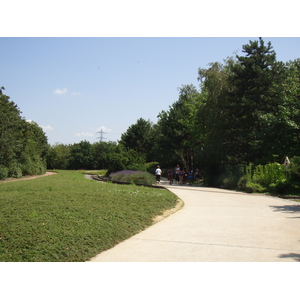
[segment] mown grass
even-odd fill
[[[85,261],[99,253],[110,248],[151,225],[154,217],[175,206],[178,198],[167,190],[130,185],[126,186],[92,181],[85,179],[82,174],[72,171],[59,171],[57,175],[16,182],[0,183],[0,261],[31,262],[66,262]]]

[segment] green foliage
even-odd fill
[[[235,189],[237,185],[239,180],[238,177],[232,175],[226,176],[228,175],[223,175],[222,174],[221,179],[220,187],[226,189]]]
[[[242,191],[249,192],[257,192],[261,193],[266,192],[274,194],[287,194],[289,193],[296,194],[300,192],[298,181],[294,182],[292,177],[287,172],[285,166],[281,165],[277,163],[272,163],[265,165],[259,165],[253,168],[253,165],[249,165],[246,169],[246,174],[238,181],[237,189]]]
[[[94,166],[93,165],[92,159],[93,161],[92,152],[92,148],[90,142],[86,141],[81,141],[81,142],[72,146],[70,151],[69,166],[70,169],[78,170],[79,169],[90,169]]]
[[[127,166],[127,169],[137,171],[141,171],[146,172],[147,170],[145,164],[142,164],[134,163],[132,164]]]
[[[270,184],[277,184],[275,183],[286,179],[286,175],[285,168],[284,166],[279,164],[280,163],[269,163],[271,164],[264,165],[260,165],[256,166],[252,180],[257,183],[268,189],[270,186]]]
[[[224,173],[222,166],[254,163],[264,165],[274,160],[274,155],[278,157],[293,156],[299,154],[300,136],[300,59],[285,64],[276,60],[276,54],[272,47],[271,43],[265,43],[261,38],[257,41],[249,41],[249,44],[243,46],[244,55],[226,59],[223,64],[216,62],[209,64],[209,68],[205,69],[200,68],[198,72],[200,83],[200,92],[186,86],[180,90],[178,101],[173,104],[168,111],[161,112],[159,116],[157,141],[159,152],[155,158],[163,163],[166,161],[168,165],[179,163],[187,167],[199,165],[205,177],[206,185],[233,186],[235,181],[239,180],[240,176]],[[255,190],[260,188],[255,186]]]
[[[290,168],[291,178],[292,180],[296,180],[300,181],[300,156],[293,156],[290,161],[291,163]]]
[[[89,141],[83,141],[72,145],[55,144],[57,145],[50,146],[47,157],[48,168],[53,169],[73,169],[77,170],[82,169],[88,170],[99,169],[106,169],[108,173],[114,172],[125,169],[130,165],[140,169],[145,162],[144,156],[132,149],[126,149],[123,145],[112,142],[100,142],[91,144]]]
[[[17,178],[21,178],[22,176],[22,169],[20,164],[16,161],[12,161],[10,164],[8,173],[8,177]]]
[[[8,168],[4,167],[6,166],[0,165],[0,180],[5,180],[8,176]]]
[[[109,176],[111,180],[116,181],[125,182],[135,184],[140,184],[151,185],[155,183],[155,176],[146,172],[137,171],[129,170],[123,170],[115,173],[110,174]]]
[[[85,179],[81,173],[72,171],[59,171],[57,175],[26,181],[0,183],[0,226],[1,230],[0,245],[0,261],[5,262],[83,262],[108,249],[139,232],[152,224],[155,216],[160,215],[167,209],[171,209],[176,205],[177,199],[175,195],[164,189],[156,189],[131,185],[103,184]]]
[[[14,102],[10,101],[8,96],[4,95],[1,88],[0,91],[0,164],[8,169],[8,176],[18,178],[24,175],[42,174],[46,169],[46,156],[48,148],[47,139],[42,129],[34,122],[25,121],[20,115],[21,113],[17,106]]]
[[[149,173],[154,174],[155,171],[158,165],[160,165],[159,162],[149,162],[145,164],[146,171]]]
[[[156,138],[156,151],[155,160],[161,161],[163,165],[175,165],[179,163],[183,166],[189,168],[194,164],[194,153],[195,149],[198,145],[197,125],[195,122],[197,109],[199,102],[199,93],[193,85],[183,85],[179,90],[179,99],[174,103],[170,107],[169,111],[162,111],[158,116],[158,120]]]
[[[56,144],[54,145],[49,147],[48,153],[47,156],[47,165],[49,169],[59,169],[64,170],[69,168],[70,162],[69,164],[71,153],[71,147],[68,145],[60,144]]]
[[[270,193],[279,194],[284,194],[288,192],[289,189],[290,191],[290,184],[287,179],[278,179],[280,180],[276,180],[276,182],[270,184],[268,190]]]
[[[151,149],[155,141],[155,136],[153,127],[153,123],[149,120],[147,121],[140,117],[137,122],[129,127],[126,132],[122,134],[120,142],[127,150],[131,149],[143,156],[147,157],[148,160],[151,160],[151,154],[152,156]]]

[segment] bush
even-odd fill
[[[17,163],[13,163],[9,168],[8,175],[8,177],[19,178],[23,177],[22,176],[22,170],[21,166]]]
[[[140,184],[151,185],[155,183],[155,179],[154,175],[148,174],[150,173],[145,172],[130,170],[124,170],[113,173],[112,172],[109,176],[111,180],[116,181],[131,183],[136,184]]]
[[[5,180],[8,176],[8,168],[4,167],[6,166],[0,165],[0,180]]]
[[[129,166],[128,164],[127,169],[136,171],[140,171],[145,172],[147,171],[146,168],[145,164],[141,164],[135,163],[130,165]]]
[[[300,156],[295,156],[290,160],[291,162],[290,168],[291,180],[300,180]]]
[[[290,185],[286,178],[281,180],[278,180],[278,181],[269,185],[269,192],[277,194],[284,194],[290,189]]]
[[[284,166],[279,164],[280,163],[269,163],[271,164],[255,166],[257,167],[255,169],[252,181],[259,184],[265,188],[269,189],[270,185],[283,180],[286,179],[285,167]]]
[[[109,164],[108,173],[109,174],[112,172],[120,171],[125,169],[128,162],[128,159],[123,155],[119,153],[109,153],[108,156],[108,160]]]
[[[258,183],[252,181],[251,177],[248,176],[250,175],[244,175],[239,181],[237,185],[237,189],[248,193],[262,193],[266,191],[267,190]]]
[[[238,178],[236,176],[230,175],[229,176],[225,176],[227,177],[221,179],[221,188],[228,189],[235,189],[237,187],[238,183]]]
[[[154,173],[156,169],[159,164],[158,162],[149,162],[145,164],[146,170],[148,172],[152,174],[154,174]]]
[[[258,183],[252,182],[248,182],[246,186],[246,188],[249,192],[254,193],[262,193],[266,192],[266,188],[261,185]]]

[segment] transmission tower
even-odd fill
[[[103,137],[104,136],[102,135],[107,133],[102,131],[104,130],[101,129],[100,132],[98,132],[100,135],[100,137],[98,137],[100,140],[101,143],[103,139],[107,139]]]

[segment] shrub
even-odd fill
[[[270,185],[279,181],[286,179],[285,168],[284,166],[279,164],[280,163],[269,163],[271,164],[264,165],[260,165],[255,168],[253,177],[253,181],[268,189]]]
[[[22,176],[22,170],[21,166],[17,163],[14,163],[10,165],[8,173],[8,177],[19,178],[23,177]]]
[[[237,185],[237,189],[248,193],[262,193],[266,191],[266,189],[259,184],[260,183],[254,182],[252,180],[248,173],[247,175],[241,177]]]
[[[221,179],[221,188],[230,189],[235,189],[237,187],[238,183],[238,178],[236,176],[230,175],[228,176],[227,176]]]
[[[127,167],[129,170],[140,171],[145,172],[147,171],[146,168],[145,164],[141,164],[136,163],[132,164],[127,166]]]
[[[108,173],[109,174],[112,172],[120,171],[125,169],[128,162],[128,159],[123,155],[119,153],[109,153],[108,156],[108,160],[109,164]]]
[[[149,162],[145,164],[146,170],[148,172],[152,174],[154,174],[154,173],[156,169],[159,164],[158,162]]]
[[[261,185],[258,183],[252,182],[248,182],[246,186],[247,190],[252,193],[262,193],[266,192],[266,188]]]
[[[151,185],[155,183],[155,179],[154,175],[148,174],[150,173],[145,172],[130,170],[124,170],[113,173],[112,172],[109,176],[111,180],[116,181],[131,183],[136,184],[140,184]]]
[[[269,188],[269,192],[277,194],[285,194],[288,190],[290,187],[290,185],[286,178],[281,180],[279,180],[274,183],[270,184]]]
[[[293,156],[295,157],[291,158],[291,164],[290,169],[291,179],[294,180],[300,180],[300,156]]]
[[[8,176],[8,170],[5,166],[1,165],[0,166],[0,180],[5,180]]]

